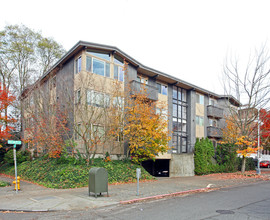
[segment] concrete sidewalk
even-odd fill
[[[113,185],[109,185],[109,197],[107,197],[107,192],[97,198],[95,198],[93,194],[89,197],[87,187],[74,189],[51,189],[47,188],[23,181],[21,181],[21,190],[17,195],[14,190],[14,186],[6,187],[0,187],[0,210],[35,211],[73,210],[83,210],[93,208],[113,205],[130,203],[144,200],[160,198],[170,196],[193,193],[207,190],[207,187],[218,189],[219,188],[248,184],[263,181],[257,178],[239,179],[223,179],[216,176],[196,176],[192,177],[164,178],[157,178],[157,180],[152,182],[144,182],[140,183],[140,195],[136,197],[136,191],[137,187],[136,183]],[[0,175],[0,179],[12,183],[13,179]]]

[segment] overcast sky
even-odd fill
[[[30,0],[11,0],[1,2],[0,17],[0,31],[5,25],[14,24],[23,24],[36,31],[40,30],[44,36],[53,38],[68,50],[80,40],[115,46],[145,65],[219,94],[223,94],[221,82],[222,66],[227,55],[237,56],[240,60],[256,48],[260,48],[265,43],[270,49],[270,0],[180,0],[176,1],[170,0],[94,0],[78,0],[74,1],[66,0],[48,0],[44,1]]]

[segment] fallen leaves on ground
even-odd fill
[[[247,171],[244,173],[239,172],[231,173],[218,173],[205,175],[211,177],[218,179],[251,179],[249,178],[255,179],[270,180],[270,176],[266,176],[261,174],[261,175],[256,174],[256,171]],[[263,173],[265,173],[264,171]]]

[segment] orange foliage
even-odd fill
[[[132,155],[132,160],[137,163],[141,162],[148,159],[155,159],[159,152],[163,153],[168,151],[168,143],[170,139],[169,134],[167,130],[167,120],[165,120],[165,116],[161,114],[156,114],[156,103],[151,101],[147,97],[146,88],[142,88],[140,92],[138,92],[125,101],[127,102],[125,106],[126,114],[124,132],[125,137],[128,139],[129,143],[130,154]]]
[[[63,147],[65,143],[64,137],[67,133],[69,129],[67,127],[67,122],[65,114],[62,114],[58,111],[56,115],[47,118],[45,114],[39,113],[41,114],[32,114],[32,123],[29,127],[25,129],[27,133],[27,138],[23,141],[26,143],[30,143],[30,147],[36,147],[38,153],[48,152],[50,158],[59,158],[61,154]]]
[[[7,112],[7,108],[14,102],[15,98],[16,97],[10,94],[10,93],[2,83],[0,83],[0,140],[5,140],[9,139],[12,135],[10,132],[15,129],[14,128],[14,127],[9,125],[11,124],[15,122],[17,121],[13,118],[8,116]]]
[[[242,155],[243,157],[250,156],[251,153],[256,153],[258,149],[258,148],[255,147],[256,143],[249,140],[248,139],[246,136],[242,136],[239,138],[237,138],[237,142],[234,144],[238,146],[238,148],[237,153]]]

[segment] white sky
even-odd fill
[[[140,62],[147,66],[164,72],[201,87],[223,95],[221,81],[222,66],[227,54],[237,54],[240,58],[266,43],[270,49],[270,38],[270,0],[174,0],[84,0],[71,1],[67,0],[48,0],[44,1],[30,0],[11,0],[1,2],[0,17],[0,30],[3,30],[6,24],[23,24],[36,31],[40,30],[44,36],[53,38],[68,50],[80,40],[115,46],[122,50]]]

